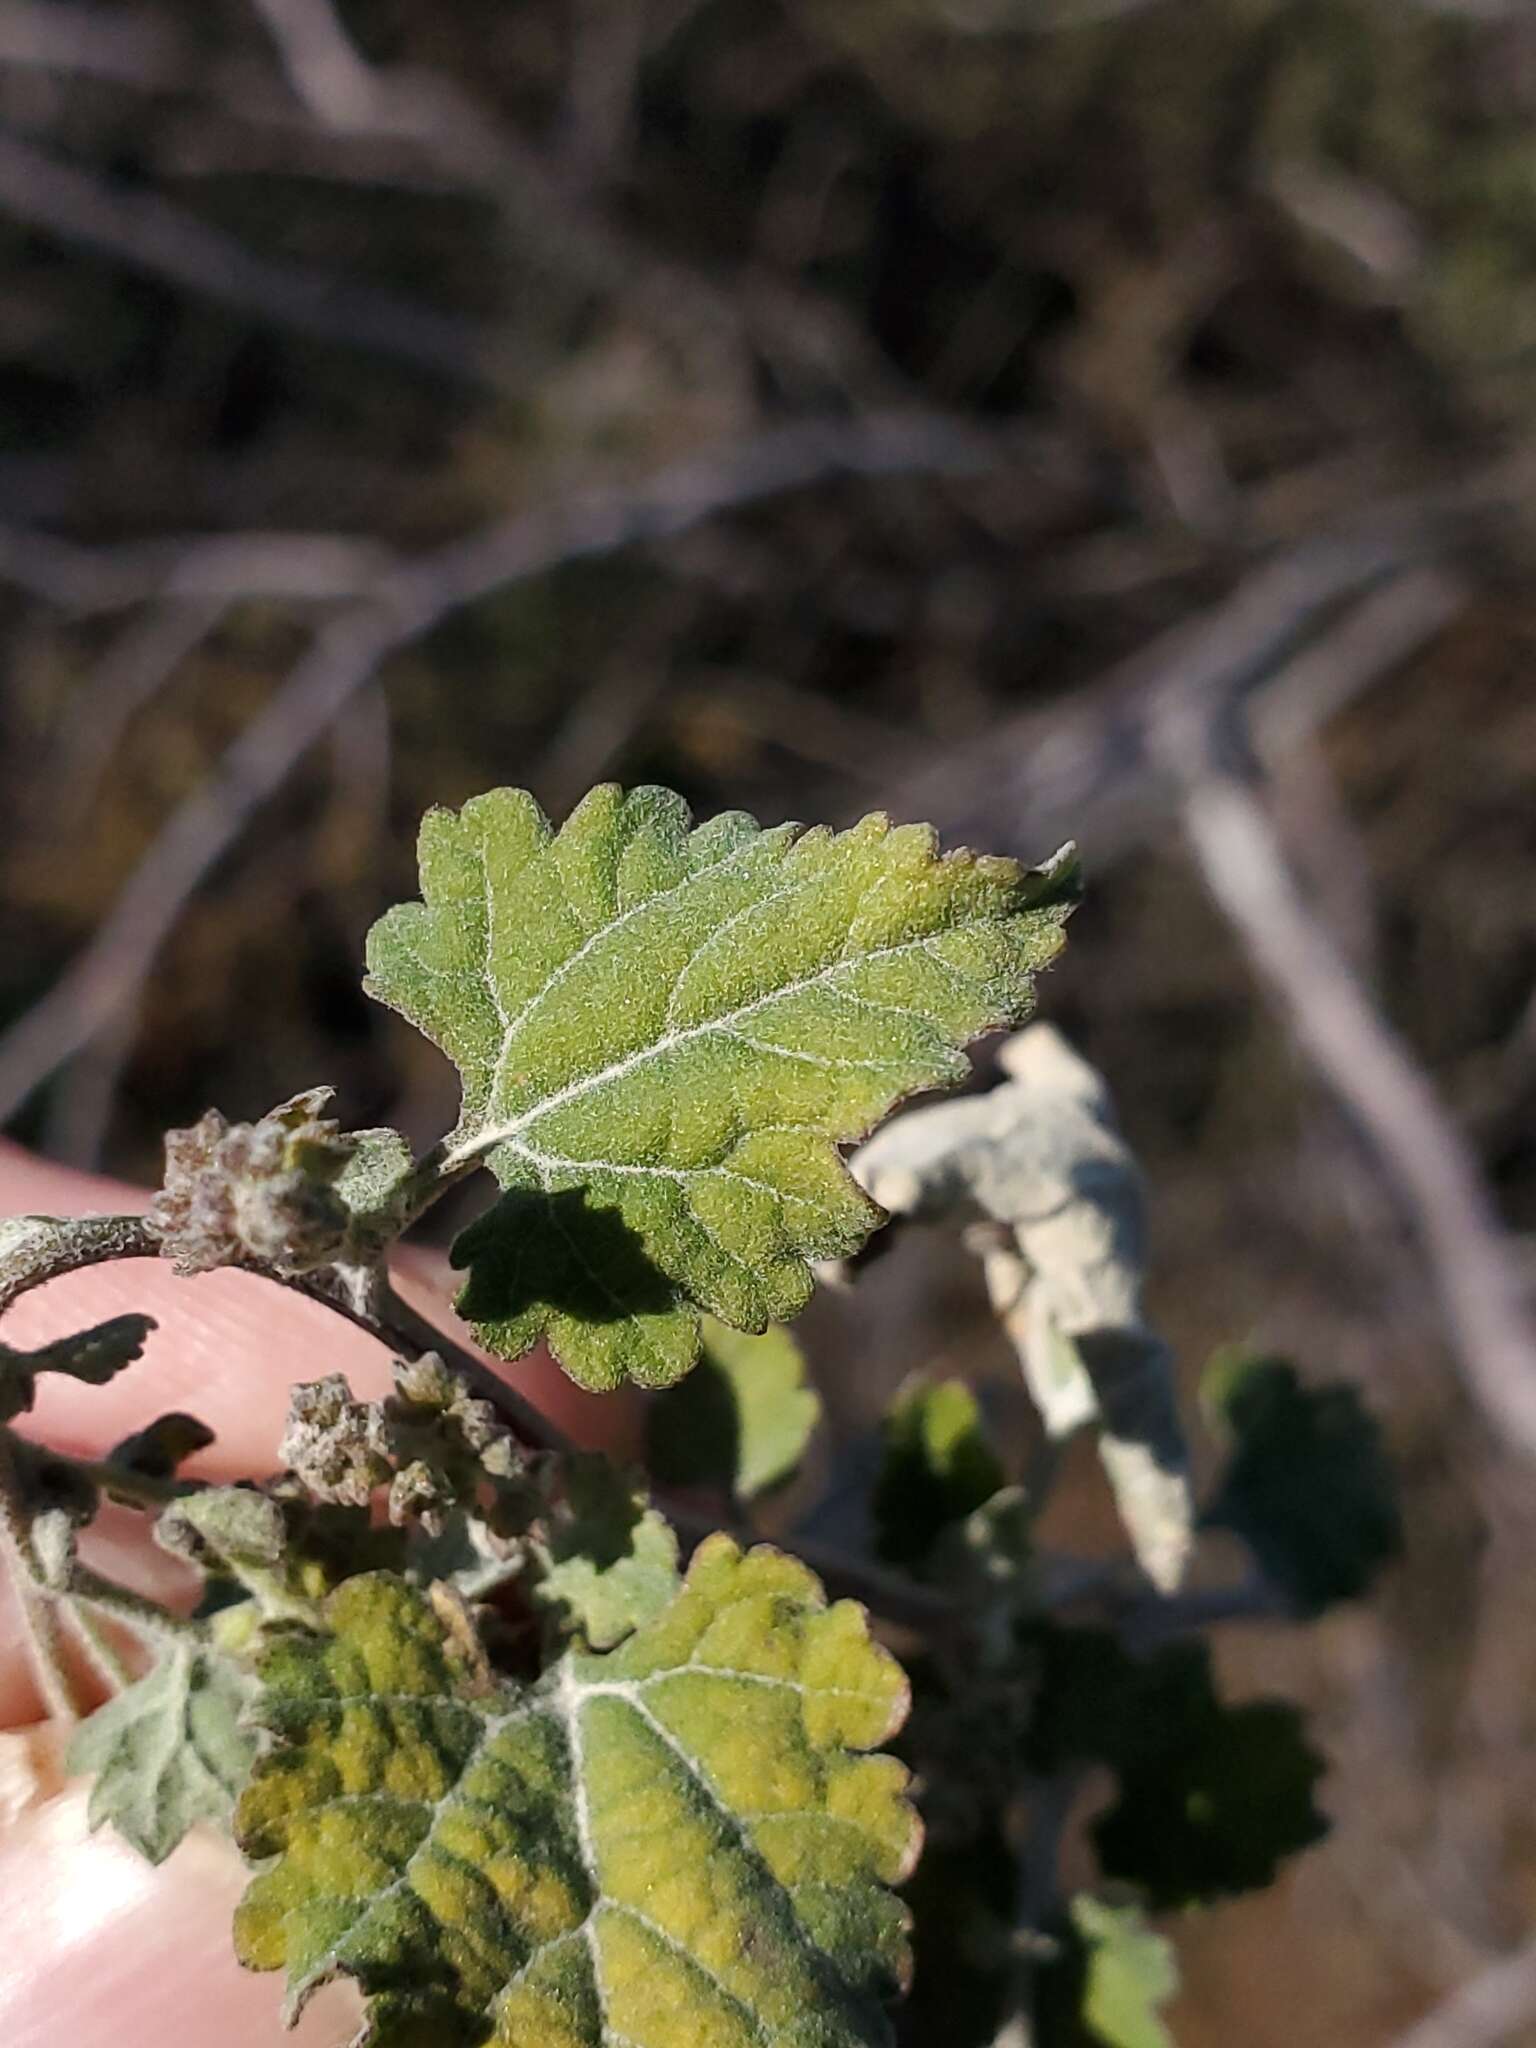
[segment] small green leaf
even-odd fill
[[[386,1206],[390,1194],[406,1176],[414,1163],[411,1147],[403,1135],[390,1127],[377,1127],[346,1133],[346,1142],[355,1148],[335,1184],[336,1192],[353,1215],[361,1218]]]
[[[1069,860],[1032,872],[963,851],[939,858],[932,831],[872,816],[843,834],[785,826],[766,831],[738,812],[699,825],[667,790],[596,788],[556,835],[527,793],[504,789],[426,818],[420,840],[423,901],[390,910],[369,935],[369,990],[433,1037],[460,1069],[464,1098],[445,1164],[486,1160],[508,1193],[454,1248],[470,1275],[460,1306],[493,1350],[516,1357],[544,1334],[572,1376],[590,1386],[671,1383],[698,1356],[698,1305],[749,1331],[798,1312],[811,1291],[810,1260],[851,1254],[881,1219],[848,1175],[836,1147],[859,1138],[904,1095],[965,1078],[964,1044],[1029,1009],[1033,974],[1055,954],[1075,887]]]
[[[1180,1984],[1172,1945],[1148,1927],[1139,1909],[1133,1906],[1113,1907],[1085,1893],[1072,1900],[1071,1919],[1085,1950],[1086,1976],[1081,2017],[1092,2035],[1107,2048],[1175,2048],[1174,2040],[1160,2017],[1160,2008],[1176,1995]]]
[[[884,1888],[909,1874],[919,1835],[897,1761],[856,1755],[891,1735],[906,1708],[906,1683],[849,1603],[826,1608],[813,1578],[791,1558],[710,1538],[671,1606],[612,1653],[567,1655],[531,1690],[494,1690],[422,1596],[388,1574],[351,1579],[330,1600],[328,1636],[292,1635],[274,1644],[265,1662],[262,1716],[277,1739],[240,1802],[236,1832],[250,1857],[273,1860],[253,1881],[236,1915],[236,1949],[247,1967],[288,1970],[292,2013],[326,1980],[353,1977],[370,2004],[354,2047],[677,2048],[870,2048],[890,2040],[881,2004],[906,1974],[905,1912]]]
[[[249,1775],[255,1748],[241,1724],[253,1682],[226,1658],[194,1644],[179,1643],[167,1650],[149,1673],[101,1707],[76,1729],[69,1752],[70,1770],[96,1774],[87,1812],[92,1829],[109,1823],[153,1864],[165,1859],[195,1822],[205,1820],[228,1826],[235,1799]]]
[[[1379,1570],[1400,1552],[1402,1536],[1395,1478],[1377,1423],[1348,1384],[1305,1386],[1289,1363],[1229,1351],[1214,1358],[1202,1385],[1202,1397],[1217,1426],[1232,1444],[1231,1456],[1204,1521],[1233,1530],[1244,1539],[1267,1576],[1286,1592],[1299,1612],[1309,1616],[1365,1593]]]
[[[903,1390],[885,1418],[883,1460],[872,1500],[880,1555],[912,1569],[922,1569],[942,1532],[982,1506],[1004,1483],[1005,1473],[988,1439],[976,1397],[962,1380],[953,1379],[933,1384],[918,1382]]]
[[[789,1331],[775,1325],[762,1335],[743,1334],[709,1317],[704,1320],[702,1361],[686,1381],[659,1396],[647,1417],[647,1466],[660,1485],[714,1487],[746,1502],[786,1481],[798,1467],[821,1416],[821,1400],[807,1382],[804,1356]]]
[[[563,1499],[551,1516],[534,1593],[540,1603],[555,1610],[569,1630],[578,1631],[592,1649],[607,1649],[663,1611],[676,1595],[679,1584],[677,1539],[673,1530],[605,1457],[591,1452],[562,1458],[557,1479]]]

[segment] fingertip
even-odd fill
[[[0,1845],[0,1896],[6,1900],[6,1941],[0,1945],[0,2038],[11,2048],[130,2048],[162,2048],[167,2041],[207,2038],[215,2018],[219,2048],[270,2048],[283,2037],[281,1978],[243,1971],[233,1955],[230,1920],[246,1879],[233,1847],[206,1830],[195,1830],[162,1866],[152,1867],[108,1829],[88,1831],[85,1790],[77,1787],[39,1803],[12,1820]],[[299,2048],[340,2048],[355,2038],[361,2007],[353,1987],[337,1984],[319,1995],[289,2039]]]

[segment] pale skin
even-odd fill
[[[228,2048],[341,2048],[357,2028],[357,2004],[347,1986],[322,1993],[293,2035],[282,2031],[280,1980],[241,1971],[230,1949],[230,1914],[244,1882],[235,1851],[212,1837],[190,1839],[157,1871],[107,1832],[87,1833],[81,1787],[54,1789],[33,1768],[48,1738],[11,1590],[0,1583],[0,1770],[0,2040],[16,2048],[159,2048],[177,2040]],[[214,1480],[265,1475],[274,1466],[290,1382],[340,1371],[363,1399],[388,1390],[390,1357],[373,1339],[312,1302],[250,1275],[223,1272],[184,1282],[157,1262],[135,1261],[74,1273],[22,1298],[4,1319],[3,1336],[15,1346],[35,1345],[123,1312],[145,1311],[158,1321],[143,1358],[108,1387],[92,1388],[58,1376],[45,1379],[26,1429],[67,1451],[95,1457],[160,1412],[193,1411],[217,1432],[216,1443],[187,1469]],[[0,1140],[0,1214],[110,1212],[143,1206],[147,1194],[50,1165]],[[622,1400],[600,1401],[571,1387],[546,1358],[506,1370],[571,1435],[621,1453],[632,1451],[633,1413]],[[139,1541],[133,1516],[114,1510],[103,1523],[98,1554],[116,1577],[163,1592],[167,1567]],[[429,1262],[406,1260],[398,1284],[418,1307],[443,1321],[440,1272]]]

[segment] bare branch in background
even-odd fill
[[[961,429],[888,415],[853,424],[807,422],[666,467],[644,485],[593,491],[531,510],[442,548],[377,583],[371,596],[330,619],[269,704],[227,751],[216,774],[172,814],[91,941],[48,995],[0,1038],[0,1125],[45,1080],[133,1002],[188,898],[261,806],[390,656],[424,636],[452,613],[494,592],[570,563],[673,537],[709,517],[839,476],[974,472],[996,458],[996,451]]]
[[[138,1040],[138,1004],[127,1006],[69,1067],[49,1105],[43,1124],[41,1143],[46,1156],[87,1171],[99,1171],[110,1134],[122,1074]]]
[[[496,384],[493,336],[466,321],[328,273],[266,259],[156,193],[110,184],[13,135],[0,134],[0,208],[13,217],[89,248],[108,259],[157,275],[259,322],[395,359],[457,382],[489,388]]]
[[[318,121],[345,129],[371,126],[377,90],[373,70],[356,51],[329,0],[253,0],[253,9],[265,22],[289,85]]]
[[[1398,2037],[1392,2048],[1503,2048],[1520,2036],[1536,2017],[1536,1943],[1535,1939],[1464,1983],[1425,2018]]]
[[[1020,851],[1077,835],[1101,865],[1140,841],[1150,820],[1166,815],[1179,787],[1155,738],[1174,713],[1197,720],[1242,710],[1263,747],[1291,743],[1311,732],[1421,648],[1469,599],[1467,582],[1444,564],[1448,553],[1477,540],[1485,546],[1493,523],[1530,501],[1536,452],[1527,447],[1448,490],[1381,503],[1349,524],[1313,534],[1253,568],[1229,596],[1200,615],[1182,621],[1058,707],[1025,713],[932,761],[931,750],[895,756],[885,771],[898,815],[933,817],[948,831],[973,842],[1001,835]]]
[[[1278,757],[1305,741],[1372,684],[1411,658],[1468,605],[1471,592],[1466,578],[1437,562],[1402,574],[1363,601],[1315,646],[1289,663],[1269,688],[1257,695],[1249,715],[1253,741],[1262,757]]]
[[[454,81],[440,73],[372,67],[357,51],[328,0],[253,0],[273,39],[286,78],[299,101],[316,121],[337,135],[364,135],[410,144],[453,182],[491,197],[524,247],[556,273],[589,290],[622,296],[687,350],[739,336],[740,319],[735,307],[700,275],[633,245],[552,176],[537,154],[466,96]]]
[[[1289,1017],[1298,1044],[1348,1113],[1359,1123],[1407,1205],[1470,1388],[1493,1428],[1526,1456],[1536,1456],[1536,1334],[1524,1307],[1520,1275],[1462,1135],[1406,1047],[1373,1008],[1341,953],[1307,906],[1292,876],[1278,835],[1254,788],[1233,774],[1195,771],[1185,800],[1182,821],[1206,884]],[[1179,727],[1168,731],[1169,751],[1199,762],[1198,740]]]
[[[92,548],[24,528],[0,526],[0,582],[14,583],[78,618],[120,610],[152,598],[167,603],[279,599],[309,601],[361,597],[396,569],[399,560],[387,546],[373,539],[323,533],[246,532],[234,535],[194,536]]]
[[[1141,837],[1149,816],[1165,816],[1173,784],[1154,740],[1175,706],[1224,711],[1284,688],[1286,664],[1342,605],[1396,581],[1445,544],[1433,520],[1370,522],[1355,532],[1311,539],[1254,570],[1228,598],[1197,618],[1183,622],[1060,708],[1027,714],[906,775],[892,808],[907,816],[934,816],[955,835],[976,841],[1003,831],[1015,845],[1050,842],[1070,830],[1103,862]],[[1384,671],[1380,665],[1357,673],[1360,689]]]
[[[171,680],[176,671],[218,623],[226,608],[222,600],[202,599],[155,608],[127,628],[69,700],[54,759],[41,781],[46,787],[46,801],[64,828],[78,828],[96,801],[102,781],[134,719]]]
[[[613,182],[623,171],[633,133],[640,72],[647,29],[645,8],[634,0],[580,0],[575,11],[561,155],[562,165],[578,191]]]
[[[113,8],[73,4],[73,0],[7,0],[0,8],[0,63],[72,73],[143,89],[160,89],[172,81],[181,63],[181,46],[167,23]]]

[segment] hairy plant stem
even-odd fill
[[[207,1632],[202,1623],[170,1611],[152,1600],[85,1566],[77,1564],[71,1574],[69,1594],[74,1601],[123,1621],[136,1632],[157,1642],[188,1639],[203,1640]]]
[[[572,1449],[570,1441],[472,1351],[406,1303],[393,1289],[383,1268],[371,1269],[365,1281],[356,1268],[323,1268],[307,1274],[286,1274],[253,1260],[240,1263],[237,1268],[323,1304],[397,1351],[413,1359],[433,1349],[458,1371],[481,1397],[493,1402],[518,1436],[533,1449]],[[29,1290],[71,1272],[118,1259],[159,1258],[162,1248],[139,1216],[104,1215],[70,1219],[39,1218],[40,1232],[0,1254],[0,1314]],[[115,1491],[129,1482],[115,1471],[101,1476]]]
[[[575,1449],[573,1441],[472,1350],[400,1297],[381,1262],[361,1280],[356,1269],[327,1268],[303,1275],[284,1274],[252,1261],[238,1268],[318,1302],[372,1335],[394,1353],[414,1360],[433,1350],[499,1413],[525,1448],[561,1454]],[[38,1218],[39,1232],[0,1254],[0,1314],[29,1289],[74,1270],[118,1259],[160,1256],[160,1245],[138,1216],[102,1215],[73,1219]],[[817,1572],[834,1595],[857,1599],[888,1621],[929,1636],[963,1634],[969,1624],[963,1605],[947,1592],[924,1585],[869,1560],[789,1540],[787,1545]],[[110,1463],[60,1457],[62,1462],[115,1497],[152,1509],[197,1490],[196,1482],[150,1478]],[[462,1164],[445,1169],[446,1146],[429,1150],[397,1188],[390,1211],[407,1188],[411,1221],[471,1168]],[[729,1516],[704,1516],[696,1507],[660,1497],[684,1540],[696,1542],[712,1529],[729,1524]],[[1143,1597],[1137,1603],[1147,1624],[1163,1633],[1180,1633],[1174,1603]],[[1221,1608],[1220,1618],[1272,1612],[1245,1587],[1243,1599]],[[1072,1604],[1076,1588],[1046,1605]],[[179,1628],[187,1626],[153,1608],[153,1614]],[[100,1585],[95,1594],[77,1594],[101,1607]],[[754,1532],[744,1527],[734,1532],[749,1543]],[[155,1624],[148,1613],[136,1615],[146,1628]]]
[[[145,1474],[110,1460],[90,1460],[51,1450],[50,1458],[122,1504],[153,1511],[201,1490],[204,1482]]]
[[[117,1259],[158,1258],[161,1248],[141,1216],[101,1214],[76,1218],[28,1217],[12,1219],[19,1224],[35,1222],[38,1228],[0,1250],[0,1315],[31,1289],[76,1270]]]
[[[0,1554],[11,1577],[24,1627],[26,1644],[42,1698],[50,1716],[68,1724],[81,1717],[83,1708],[66,1650],[57,1596],[38,1585],[30,1547],[30,1524],[9,1430],[0,1426]]]
[[[364,1231],[371,1223],[388,1237],[399,1237],[453,1187],[485,1163],[480,1152],[453,1157],[446,1137],[429,1148],[394,1187],[375,1217],[364,1219]]]
[[[134,1673],[97,1616],[84,1603],[77,1601],[70,1604],[68,1614],[82,1648],[103,1684],[113,1693],[124,1690],[134,1682]]]

